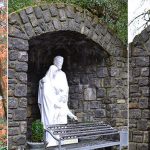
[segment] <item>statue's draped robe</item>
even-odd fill
[[[45,76],[39,82],[38,101],[39,106],[41,115],[41,120],[43,124],[45,129],[48,125],[59,124],[66,124],[67,122],[67,115],[71,117],[71,118],[74,116],[70,111],[67,104],[68,100],[68,95],[69,89],[65,73],[57,68],[56,66],[52,65],[47,72]],[[49,144],[49,146],[58,145],[58,142],[51,137],[50,134],[46,133],[46,140]]]

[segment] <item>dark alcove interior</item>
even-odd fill
[[[44,76],[49,67],[49,66],[53,64],[53,58],[58,55],[64,56],[64,62],[62,70],[66,73],[70,91],[69,92],[69,100],[68,104],[70,109],[79,117],[79,121],[90,121],[94,120],[98,117],[95,110],[100,108],[102,110],[107,108],[102,104],[103,102],[98,99],[97,96],[102,98],[105,93],[101,96],[98,90],[101,86],[96,84],[99,77],[103,77],[104,71],[103,69],[97,69],[102,71],[98,74],[96,69],[102,66],[106,68],[105,63],[106,59],[109,58],[109,54],[98,44],[84,35],[80,33],[72,31],[56,31],[48,33],[32,38],[29,42],[29,50],[28,54],[29,58],[28,65],[28,86],[28,128],[30,129],[32,121],[36,119],[40,119],[40,114],[37,103],[38,87],[39,80]],[[100,117],[106,118],[106,114],[103,110]],[[91,93],[91,95],[86,95],[86,93]]]

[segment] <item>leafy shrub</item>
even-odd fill
[[[43,139],[44,134],[44,130],[43,125],[40,120],[37,120],[33,122],[32,125],[32,129],[31,127],[32,131],[32,141],[35,142],[41,142]]]

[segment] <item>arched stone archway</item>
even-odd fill
[[[143,30],[140,34],[135,37],[132,43],[130,43],[130,72],[130,83],[129,81],[130,87],[130,93],[129,114],[130,127],[129,132],[130,130],[130,148],[135,150],[142,149],[149,150],[150,148],[150,131],[149,127],[150,123],[150,26],[147,27],[147,28]]]
[[[103,61],[108,63],[106,67],[106,63],[97,64],[96,70],[86,69],[89,71],[86,75],[80,71],[80,76],[82,73],[82,77],[77,75],[77,71],[73,73],[66,70],[68,74],[70,83],[73,81],[77,82],[75,85],[71,83],[70,87],[74,85],[74,90],[77,84],[77,89],[72,91],[78,93],[79,99],[81,95],[87,95],[79,103],[77,108],[73,108],[81,119],[81,121],[90,121],[99,120],[109,121],[114,126],[119,127],[127,125],[127,106],[126,102],[127,94],[126,90],[127,82],[127,75],[126,77],[127,70],[126,51],[122,43],[106,26],[99,22],[99,19],[86,10],[76,6],[65,4],[48,4],[34,7],[29,7],[18,12],[9,15],[9,102],[8,106],[9,110],[9,146],[10,149],[21,147],[25,147],[27,132],[27,120],[33,120],[29,116],[33,109],[32,105],[37,105],[33,101],[29,101],[29,96],[30,90],[35,89],[29,85],[29,77],[33,75],[28,73],[32,67],[31,60],[32,56],[34,56],[34,49],[38,49],[36,43],[46,36],[50,37],[54,33],[61,33],[67,40],[71,32],[73,33],[72,38],[84,36],[82,39],[85,43],[85,48],[88,42],[92,42],[90,49],[95,49],[92,47],[97,47],[100,52],[102,53],[106,52],[109,56],[109,60]],[[81,92],[79,86],[82,83],[84,91]],[[83,109],[92,112],[87,115],[82,115],[87,113]],[[92,98],[87,94],[92,91]],[[70,56],[66,51],[64,56]],[[74,102],[69,105],[76,105]],[[73,42],[69,45],[73,47]],[[69,78],[75,77],[74,80]],[[61,36],[59,34],[55,37]],[[85,53],[87,53],[88,46]],[[73,93],[72,95],[71,94],[73,100]],[[33,52],[33,54],[29,54]]]

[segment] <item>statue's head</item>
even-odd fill
[[[64,58],[61,56],[57,56],[54,58],[54,62],[53,62],[55,66],[59,69],[61,69],[63,64]]]

